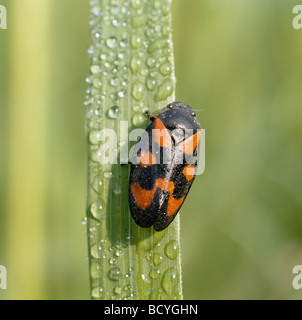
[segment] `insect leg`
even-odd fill
[[[146,110],[145,112],[148,118],[152,121],[153,121],[157,118],[155,116],[151,114],[149,110]]]

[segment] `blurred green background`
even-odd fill
[[[173,16],[177,85],[176,99],[187,102],[197,110],[199,118],[206,131],[206,172],[198,177],[181,212],[181,231],[184,295],[185,299],[302,299],[302,291],[295,291],[292,286],[294,265],[302,264],[302,147],[302,30],[294,30],[292,8],[300,1],[268,0],[173,0]],[[86,146],[84,128],[85,109],[83,105],[86,88],[85,79],[89,71],[87,48],[90,42],[88,21],[89,17],[89,0],[0,0],[0,4],[6,6],[8,14],[8,29],[0,31],[0,265],[6,265],[8,273],[8,290],[0,290],[0,299],[89,299],[87,251],[85,227],[80,223],[85,214],[86,184]]]

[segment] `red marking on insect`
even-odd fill
[[[154,186],[152,190],[146,190],[141,187],[138,182],[134,182],[131,186],[131,191],[135,200],[137,206],[141,208],[142,210],[146,210],[150,205],[153,199],[158,188],[162,189],[161,190],[169,193],[169,196],[167,210],[167,216],[170,216],[174,214],[176,210],[180,207],[184,200],[184,197],[177,199],[173,198],[173,194],[175,187],[174,183],[172,181],[168,181],[165,179],[158,178],[160,179],[156,179]]]
[[[156,143],[161,147],[168,147],[173,145],[173,141],[172,140],[169,132],[160,118],[156,118],[153,129],[153,137]]]

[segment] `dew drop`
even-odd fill
[[[94,54],[94,48],[95,47],[91,46],[87,49],[87,51],[90,57],[91,56]]]
[[[104,61],[107,59],[107,55],[104,53],[103,52],[100,56],[100,59]]]
[[[91,233],[96,232],[97,228],[96,230],[96,227],[90,227],[89,230],[90,235]]]
[[[145,254],[147,261],[151,261],[152,257],[152,252],[150,251],[146,252]]]
[[[90,153],[90,160],[94,162],[98,162],[98,151],[94,150],[93,149]]]
[[[160,270],[157,268],[152,268],[149,274],[150,278],[154,280],[158,279],[160,276]]]
[[[153,258],[153,262],[155,266],[159,266],[163,261],[163,257],[158,253],[154,253]]]
[[[112,21],[112,25],[115,27],[119,27],[121,24],[121,22],[117,19],[113,19]]]
[[[170,63],[166,62],[167,63],[164,63],[161,65],[159,71],[160,69],[161,74],[165,76],[170,75],[171,75],[172,71],[172,69]]]
[[[120,110],[118,106],[114,106],[112,107],[108,110],[107,115],[109,119],[115,119],[119,118],[120,114]]]
[[[99,90],[93,87],[91,90],[91,94],[94,99],[99,99],[101,95],[100,94]]]
[[[114,294],[120,295],[122,292],[122,288],[120,287],[115,287],[114,290]]]
[[[108,179],[112,179],[113,177],[113,173],[110,171],[106,171],[106,173],[105,171],[103,175],[104,177],[104,178]]]
[[[120,269],[116,267],[114,268],[112,268],[109,272],[109,278],[114,281],[118,281],[121,278]]]
[[[179,251],[178,242],[175,240],[171,240],[165,247],[164,251],[166,256],[170,259],[172,260],[176,259],[177,256]]]
[[[92,289],[91,295],[93,299],[102,299],[104,295],[104,290],[102,286],[98,287],[96,287]]]
[[[143,75],[141,76],[146,77],[148,75],[149,71],[146,67],[145,69],[141,70],[140,75]]]
[[[131,68],[134,74],[137,74],[139,72],[139,68],[141,67],[142,62],[138,55],[134,55],[131,60]]]
[[[87,110],[87,114],[86,115],[88,119],[92,117],[93,113],[93,110],[90,106]]]
[[[91,209],[91,212],[94,218],[98,219],[102,219],[104,217],[105,211],[102,204],[100,200],[93,202],[90,209]]]
[[[86,81],[85,79],[86,83],[91,84],[93,80],[93,77],[91,76],[86,77]]]
[[[139,105],[135,105],[132,107],[133,111],[138,112],[140,112],[140,106]]]
[[[96,78],[93,80],[93,86],[98,89],[102,87],[102,83],[100,79]]]
[[[177,268],[171,267],[164,273],[162,281],[162,287],[163,289],[169,297],[172,297],[174,293],[176,288],[179,281],[179,276]]]
[[[127,92],[124,88],[122,91],[121,89],[118,93],[118,97],[120,98],[124,98],[126,96]]]
[[[150,53],[153,53],[158,50],[161,49],[165,48],[168,44],[168,41],[163,39],[159,39],[161,40],[157,40],[150,45],[148,49],[149,54]]]
[[[142,280],[146,283],[150,283],[150,279],[144,274],[141,274],[141,276]]]
[[[96,117],[100,117],[102,114],[102,109],[100,108],[98,108],[94,110],[94,113]],[[99,131],[98,135],[99,133],[99,137],[101,137],[101,133]]]
[[[145,33],[147,37],[151,38],[154,34],[154,29],[152,28],[148,28]]]
[[[103,275],[102,274],[101,268],[98,262],[96,261],[92,261],[91,263],[90,270],[90,274],[93,279],[97,279],[102,278]]]
[[[93,65],[92,64],[91,69],[92,74],[97,74],[101,72],[102,70],[100,66],[98,65]]]
[[[164,15],[168,15],[169,14],[171,10],[170,6],[166,5],[168,6],[163,6],[162,11]]]
[[[132,34],[131,41],[132,48],[137,49],[141,47],[142,45],[142,40],[139,35],[134,34],[133,36]]]
[[[97,16],[102,16],[102,11],[101,7],[97,6],[92,7],[92,10],[91,10],[94,15]]]
[[[107,47],[111,49],[113,49],[117,47],[118,46],[118,42],[116,38],[114,37],[109,37],[108,39],[107,37],[106,43]]]
[[[121,52],[119,53],[118,54],[118,58],[121,60],[125,59],[125,53]]]
[[[113,185],[113,193],[117,195],[121,194],[122,192],[120,184],[117,183]]]
[[[92,184],[93,189],[98,193],[102,193],[103,189],[102,175],[98,175],[94,177]]]
[[[155,90],[155,89],[157,85],[156,80],[152,78],[149,77],[146,81],[147,88],[151,91]]]
[[[149,57],[146,62],[146,65],[151,68],[154,68],[156,63],[156,61],[153,57]]]
[[[117,263],[117,259],[115,257],[111,257],[113,258],[110,258],[109,263],[111,265],[115,265]]]
[[[132,122],[134,126],[138,127],[144,124],[144,123],[146,119],[143,115],[142,113],[134,113],[133,117],[132,118]]]
[[[115,252],[115,256],[118,257],[119,257],[123,255],[123,251],[121,249],[117,249]]]
[[[100,32],[96,31],[94,35],[95,38],[97,39],[101,38],[102,34]]]
[[[117,15],[119,12],[119,7],[115,5],[111,7],[110,11],[112,15]],[[116,1],[112,1],[112,3],[114,2]]]
[[[128,46],[128,40],[126,39],[122,39],[124,40],[120,41],[120,47],[125,48]]]
[[[101,42],[100,42],[96,43],[96,45],[97,49],[101,50],[102,48],[103,47]]]
[[[94,118],[89,121],[88,126],[91,128],[96,129],[100,127],[102,120],[101,116],[100,118]]]
[[[132,94],[133,98],[137,101],[141,101],[144,95],[144,87],[142,83],[138,80],[137,79],[134,83],[132,90]]]
[[[115,77],[111,79],[110,82],[111,86],[116,87],[118,86],[119,82],[118,78]]]
[[[167,78],[159,88],[155,98],[157,102],[158,101],[164,100],[166,99],[173,94],[174,88],[173,81],[169,78]]]
[[[164,37],[168,37],[171,31],[171,27],[167,25],[165,26],[163,26],[162,33]]]
[[[121,241],[116,241],[114,246],[117,248],[122,248],[123,245]]]
[[[128,291],[131,289],[131,285],[127,285],[123,287],[123,291],[127,292]]]
[[[151,109],[147,106],[143,106],[141,111],[142,111],[143,114],[145,114]]]
[[[89,140],[91,144],[98,144],[101,140],[101,132],[96,130],[94,130],[90,132],[89,136]]]
[[[99,243],[97,243],[92,246],[91,247],[90,252],[92,257],[96,259],[98,259],[102,258],[102,251],[101,247]]]

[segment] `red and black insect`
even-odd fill
[[[158,113],[156,117],[147,114],[152,122],[148,127],[134,148],[134,152],[131,166],[129,186],[129,204],[132,217],[136,224],[143,228],[147,228],[153,226],[156,231],[162,231],[172,222],[180,209],[187,195],[195,177],[198,155],[198,147],[201,134],[201,126],[193,109],[185,103],[179,102],[174,102]]]

